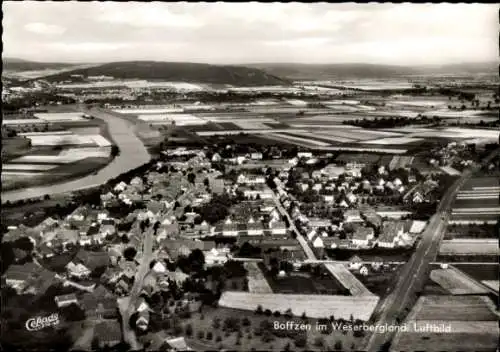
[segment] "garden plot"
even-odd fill
[[[257,263],[253,262],[245,262],[244,265],[245,268],[248,272],[247,279],[248,277],[248,288],[249,292],[254,293],[271,293],[273,292],[270,286],[259,267],[258,267]]]
[[[430,276],[431,280],[435,282],[445,289],[453,295],[476,294],[487,294],[488,290],[481,285],[467,277],[466,275],[455,268],[450,268],[448,269],[438,269],[431,271]]]
[[[392,138],[385,138],[374,140],[365,140],[361,142],[364,143],[373,144],[384,145],[396,145],[407,144],[416,142],[424,140],[422,138],[402,137],[394,137]]]
[[[412,165],[414,158],[413,156],[394,156],[389,164],[389,170],[393,170],[401,168],[405,168],[411,165]]]
[[[361,110],[359,108],[355,106],[345,105],[335,105],[337,104],[332,105],[328,105],[324,104],[330,109],[340,111],[353,112]]]
[[[325,318],[333,315],[336,318],[350,319],[351,317],[365,321],[369,319],[380,298],[374,295],[358,297],[334,295],[313,295],[291,294],[260,294],[243,292],[227,291],[222,294],[219,302],[219,306],[246,310],[254,310],[260,305],[264,309],[269,309],[272,311],[279,311],[284,314],[290,308],[295,316],[299,316],[305,312],[306,316],[313,318]]]
[[[19,135],[28,137],[35,136],[42,136],[50,134],[51,135],[71,135],[75,134],[71,131],[54,131],[50,132],[31,132],[19,133]]]
[[[439,252],[442,255],[499,255],[500,251],[498,245],[498,240],[494,239],[456,239],[452,240],[446,240],[442,241]]]
[[[470,110],[454,111],[446,109],[437,109],[439,110],[428,111],[423,113],[422,115],[429,117],[437,116],[447,118],[461,118],[474,117],[483,113],[483,111],[475,110]]]
[[[393,105],[398,106],[403,105],[415,107],[420,107],[429,108],[445,106],[447,105],[447,103],[443,101],[423,100],[410,100],[412,101],[404,100],[399,100],[395,101],[391,101],[386,105]],[[438,110],[441,111],[443,110]]]
[[[67,112],[65,113],[35,113],[34,116],[39,119],[49,122],[65,122],[80,121],[85,120],[84,115],[84,113],[78,112]]]
[[[266,123],[278,123],[277,121],[273,119],[263,118],[258,118],[254,119],[245,119],[229,120],[223,122],[225,122],[230,122],[235,124],[241,128],[250,130],[255,129],[270,129],[270,126],[266,125]],[[220,122],[224,121],[217,121]]]
[[[197,135],[202,136],[228,135],[236,135],[241,133],[248,134],[269,134],[269,135],[281,133],[297,133],[295,132],[304,133],[308,131],[301,129],[273,129],[269,128],[260,130],[256,129],[252,130],[244,130],[238,129],[240,130],[212,131],[202,131],[196,132]]]
[[[99,135],[78,135],[70,133],[43,133],[29,136],[32,146],[53,146],[76,145],[97,145],[102,147],[106,146],[110,146],[111,144],[107,139]]]
[[[208,122],[198,117],[191,114],[147,114],[145,115],[139,115],[138,119],[149,123],[158,124],[174,124],[178,126],[193,125],[200,125]]]
[[[13,164],[10,163],[2,165],[2,172],[9,171],[45,171],[50,170],[58,166],[57,164]]]
[[[322,138],[330,140],[333,142],[347,143],[356,142],[357,140],[355,139],[343,137],[335,136],[333,136],[327,132],[319,132],[314,131],[309,133],[310,136],[313,132],[314,134],[314,136],[322,137]]]

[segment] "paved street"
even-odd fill
[[[441,200],[438,206],[437,213],[430,219],[429,223],[415,252],[403,269],[400,275],[400,279],[393,291],[384,302],[378,311],[382,311],[376,325],[396,325],[399,317],[403,312],[412,297],[422,288],[426,278],[425,275],[430,263],[435,260],[437,254],[439,249],[439,245],[444,235],[450,215],[452,203],[456,194],[471,176],[475,170],[466,170],[459,179],[450,187]],[[365,350],[372,351],[380,351],[384,345],[392,339],[394,332],[387,331],[384,333],[373,333]],[[483,165],[487,163],[498,154],[499,150],[496,150],[483,161]]]
[[[296,234],[297,239],[301,245],[308,259],[313,260],[317,260],[316,256],[310,247],[307,241],[298,230],[295,225],[293,220],[288,213],[284,208],[279,200],[275,194],[273,198],[280,213],[282,215],[286,216],[288,220],[290,225],[290,229]]]

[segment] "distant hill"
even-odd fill
[[[62,69],[76,66],[79,64],[59,63],[54,63],[38,62],[30,61],[14,58],[2,58],[3,68],[4,70],[13,71],[32,71]]]
[[[145,61],[131,61],[129,62],[115,62],[98,65],[92,67],[82,68],[45,76],[44,79],[51,81],[61,81],[68,80],[71,75],[78,74],[86,76],[111,76],[121,79],[139,79],[188,82],[195,83],[227,84],[237,86],[289,85],[289,81],[256,68],[250,68],[242,66],[228,66],[193,63],[169,62]]]
[[[489,62],[487,63],[468,63],[438,66],[421,66],[417,67],[388,65],[366,64],[361,63],[349,64],[310,64],[276,63],[248,64],[244,66],[258,68],[270,74],[294,80],[316,80],[339,79],[384,78],[394,78],[403,76],[433,74],[473,74],[486,72],[489,73],[498,74],[498,63]]]

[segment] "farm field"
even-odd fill
[[[177,126],[194,125],[198,125],[207,123],[207,121],[195,116],[191,114],[147,114],[145,115],[138,115],[138,119],[149,123],[156,124],[165,124],[169,125],[174,124]]]
[[[485,288],[470,279],[458,270],[453,268],[447,269],[438,269],[431,271],[430,276],[431,280],[432,280],[448,291],[451,295],[472,294],[486,294],[489,292]]]
[[[462,255],[460,254],[469,255],[498,255],[500,252],[498,245],[498,240],[486,239],[455,239],[453,240],[446,240],[442,241],[439,251],[439,255]]]
[[[468,296],[438,295],[420,297],[412,311],[408,317],[408,321],[418,320],[451,321],[497,321],[498,318],[492,309],[494,309],[494,305],[493,301],[485,296]]]
[[[499,288],[500,282],[499,280],[483,280],[482,283],[487,286],[489,287],[498,293],[499,292]]]
[[[396,169],[409,167],[412,165],[414,158],[413,156],[393,156],[392,159],[389,164],[389,169],[392,170]]]
[[[338,295],[345,295],[348,291],[343,287],[341,283],[328,273],[323,270],[322,275],[313,276],[311,273],[305,272],[293,272],[286,276],[282,277],[274,277],[267,272],[261,262],[258,265],[263,273],[273,292],[277,294],[308,294],[315,295],[319,294]]]
[[[500,194],[496,194],[492,195],[482,196],[481,195],[469,198],[458,198],[454,201],[453,205],[457,209],[453,208],[458,212],[462,211],[459,209],[464,209],[471,208],[468,210],[472,210],[477,207],[484,208],[489,207],[494,208],[500,204]]]
[[[422,138],[402,137],[396,137],[392,138],[384,138],[375,140],[365,141],[363,142],[366,143],[372,144],[389,145],[395,145],[408,144],[418,142],[423,140]]]
[[[367,321],[370,317],[379,299],[376,295],[359,297],[328,295],[310,295],[288,294],[256,294],[241,292],[226,291],[222,295],[219,301],[219,306],[254,311],[259,304],[264,308],[273,311],[277,310],[283,313],[288,309],[292,309],[293,315],[301,315],[304,311],[308,317],[317,318],[321,318],[328,317],[332,315],[336,318],[350,319],[351,315],[356,319]]]
[[[79,121],[85,120],[84,115],[84,113],[78,112],[55,112],[51,113],[35,113],[34,116],[39,119],[48,122]]]
[[[491,280],[496,281],[500,280],[499,267],[498,263],[486,264],[468,264],[470,263],[464,264],[457,263],[452,265],[469,276],[470,276],[477,280],[481,281],[486,280]]]
[[[471,323],[461,322],[461,327],[459,330],[471,329],[473,332],[453,332],[453,329],[458,327],[457,323],[444,322],[445,326],[451,326],[452,333],[412,332],[398,332],[391,345],[390,352],[413,351],[426,351],[430,352],[451,351],[494,351],[498,343],[498,331],[492,331],[497,322],[483,322],[473,325]],[[471,324],[473,326],[478,328],[471,328]],[[480,328],[484,332],[479,332]]]
[[[443,171],[447,174],[453,176],[457,176],[461,174],[461,172],[457,170],[452,167],[448,166],[445,166],[441,167],[442,172]]]

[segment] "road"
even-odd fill
[[[377,310],[381,313],[376,325],[397,325],[400,318],[410,300],[415,297],[416,293],[422,289],[426,279],[426,273],[430,263],[435,261],[439,248],[439,244],[444,236],[446,226],[450,216],[452,203],[457,193],[471,176],[479,167],[473,169],[464,171],[460,178],[449,188],[442,198],[437,208],[436,214],[432,216],[427,227],[423,233],[422,238],[416,249],[414,254],[403,268],[400,274],[400,279],[391,293]],[[385,333],[375,332],[371,335],[365,350],[369,351],[380,351],[386,343],[390,342],[395,332],[386,331]],[[482,165],[487,164],[491,159],[497,155],[500,150],[498,149],[483,160]]]
[[[142,245],[142,257],[135,278],[134,283],[129,295],[119,300],[119,308],[122,319],[122,326],[123,338],[130,345],[132,350],[140,350],[142,347],[138,341],[134,330],[130,328],[129,320],[135,311],[137,302],[143,287],[145,275],[150,271],[150,263],[154,258],[153,254],[154,234],[153,225],[145,230]],[[192,193],[192,189],[176,199],[180,202]],[[167,217],[173,214],[173,207],[164,215]]]
[[[296,234],[296,237],[303,249],[306,255],[309,260],[317,260],[316,256],[310,247],[307,241],[298,230],[292,218],[284,208],[279,200],[277,194],[273,194],[273,199],[279,211],[282,216],[286,216],[290,225],[290,229]]]
[[[121,174],[138,167],[150,161],[151,157],[141,140],[135,135],[133,123],[122,118],[110,114],[105,111],[96,109],[87,110],[82,108],[83,112],[90,114],[106,122],[108,126],[109,133],[114,142],[120,148],[120,154],[114,158],[111,162],[95,174],[88,175],[84,177],[51,185],[41,186],[26,188],[4,192],[2,192],[2,202],[8,201],[12,202],[23,199],[38,198],[45,196],[46,194],[51,195],[85,189],[100,185],[105,183],[110,179],[114,178]]]

